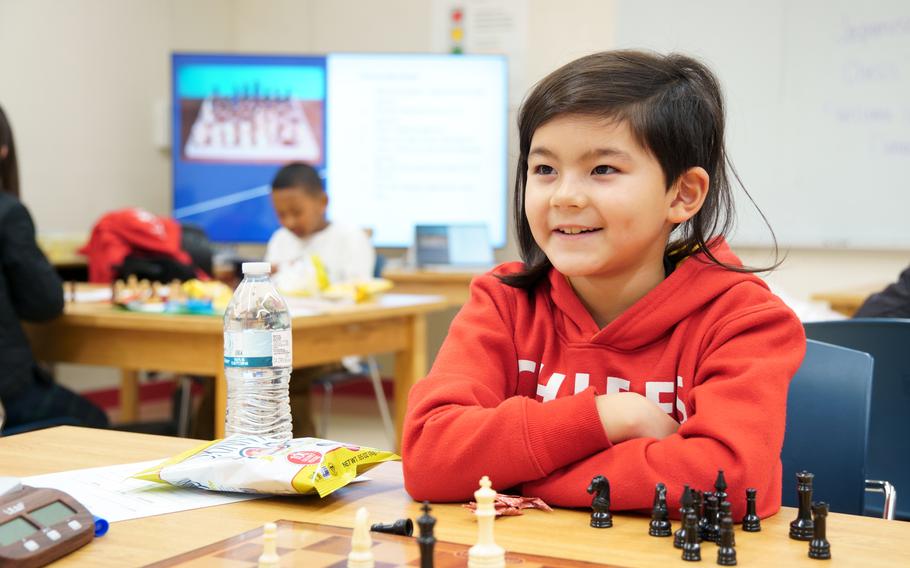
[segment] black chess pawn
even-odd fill
[[[682,547],[682,559],[686,561],[701,561],[701,553],[700,544],[698,538],[697,520],[695,514],[690,512],[685,515],[684,523],[685,533],[685,540]]]
[[[409,517],[404,519],[400,519],[392,523],[376,523],[370,526],[370,531],[373,532],[401,535],[409,537],[413,535],[413,523]]]
[[[718,502],[722,502],[727,500],[728,495],[726,491],[728,486],[724,476],[723,470],[718,470],[718,473],[715,482],[714,486],[715,490],[715,494],[718,498]]]
[[[728,516],[724,516],[721,520],[717,554],[717,564],[724,566],[732,566],[737,564],[735,545],[734,540],[734,531],[732,517]]]
[[[748,532],[757,532],[761,531],[761,521],[756,512],[756,489],[752,488],[746,488],[746,513],[742,520],[742,530]]]
[[[719,505],[717,496],[710,492],[705,498],[704,516],[705,520],[704,530],[701,534],[701,538],[706,541],[713,542],[717,542],[719,529],[719,520],[718,516],[719,510]]]
[[[423,515],[416,520],[419,527],[419,534],[417,541],[420,551],[420,568],[433,568],[434,564],[434,548],[436,541],[434,534],[434,526],[437,520],[429,514],[431,510],[428,501],[424,501],[422,509]]]
[[[611,498],[610,495],[610,485],[608,479],[602,475],[597,475],[592,480],[586,491],[590,494],[594,494],[592,501],[592,512],[590,526],[596,528],[607,528],[612,527],[613,523],[612,515],[610,511]]]
[[[814,517],[813,520],[813,536],[809,545],[809,557],[815,559],[831,559],[830,545],[826,537],[826,519],[828,512],[828,505],[824,502],[813,503],[812,509]]]
[[[680,528],[675,531],[673,544],[675,548],[682,549],[685,539],[686,530],[685,521],[686,515],[690,512],[694,513],[692,492],[689,485],[685,485],[680,502],[681,503],[680,510],[682,522]]]
[[[720,543],[720,528],[723,523],[723,519],[729,517],[731,521],[731,527],[732,523],[731,503],[728,501],[723,501],[720,505],[718,516],[719,521],[718,526],[718,538],[717,542]],[[731,537],[732,542],[731,546],[735,546],[735,531]]]
[[[672,527],[668,517],[668,509],[666,499],[666,486],[662,483],[657,483],[655,490],[655,495],[652,510],[651,520],[649,526],[649,535],[659,537],[664,537],[671,536],[672,532]]]
[[[798,506],[798,517],[790,523],[789,535],[791,539],[807,541],[812,539],[813,533],[813,523],[811,515],[811,509],[814,474],[804,471],[796,473],[797,480]]]

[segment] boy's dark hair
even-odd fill
[[[534,239],[524,212],[524,197],[527,180],[528,157],[533,134],[543,124],[560,115],[573,114],[627,123],[637,142],[655,156],[663,172],[667,189],[689,168],[699,166],[706,170],[710,178],[709,190],[702,207],[692,218],[673,229],[665,253],[673,265],[700,248],[713,263],[738,272],[758,272],[774,268],[780,264],[778,260],[769,268],[753,268],[727,265],[716,258],[706,245],[714,238],[728,233],[733,227],[735,213],[727,167],[742,187],[741,181],[727,157],[724,141],[725,112],[718,80],[708,68],[694,59],[680,54],[665,55],[633,50],[618,50],[589,55],[564,65],[540,81],[523,102],[518,118],[520,152],[518,160],[514,200],[514,212],[524,271],[500,277],[505,283],[515,287],[531,289],[548,273],[552,265]],[[773,231],[775,258],[777,254],[777,243]]]
[[[0,148],[7,147],[7,154],[5,158],[0,158],[0,190],[17,197],[19,196],[19,183],[18,166],[14,141],[11,127],[3,111],[2,107],[0,107]]]
[[[314,168],[307,164],[300,162],[295,162],[282,167],[276,174],[272,182],[272,191],[293,188],[302,189],[308,193],[314,195],[325,193],[323,182]]]

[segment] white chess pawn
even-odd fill
[[[351,551],[348,556],[347,564],[347,568],[374,568],[374,560],[372,550],[372,539],[369,531],[368,516],[368,511],[364,506],[357,510],[352,536],[351,545]]]
[[[277,527],[275,523],[268,523],[264,525],[263,534],[263,551],[258,560],[258,568],[279,568],[279,563],[280,559],[277,553]]]
[[[477,517],[478,531],[478,539],[476,544],[469,549],[468,568],[505,568],[505,550],[494,542],[493,525],[495,518],[495,510],[494,501],[496,493],[491,487],[491,482],[486,475],[480,481],[481,488],[474,492],[476,504],[475,516]]]

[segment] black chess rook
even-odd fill
[[[813,503],[812,509],[814,517],[813,520],[813,536],[810,542],[808,556],[813,559],[831,559],[830,544],[826,537],[826,519],[828,512],[828,505],[824,502]]]
[[[742,530],[748,532],[757,532],[761,531],[761,523],[760,518],[756,513],[756,489],[752,488],[746,488],[746,513],[742,520]]]
[[[801,471],[796,474],[797,480],[798,506],[798,513],[797,518],[790,523],[789,537],[793,539],[807,541],[812,539],[813,535],[813,521],[811,515],[811,510],[814,474],[805,471]]]
[[[713,494],[708,494],[705,498],[704,514],[705,520],[704,530],[701,534],[701,538],[706,541],[713,542],[717,542],[719,529],[719,505],[717,496]]]

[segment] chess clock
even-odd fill
[[[43,566],[85,545],[94,538],[94,518],[84,506],[65,492],[48,488],[38,488],[21,485],[14,478],[0,478],[0,567],[30,568]]]

